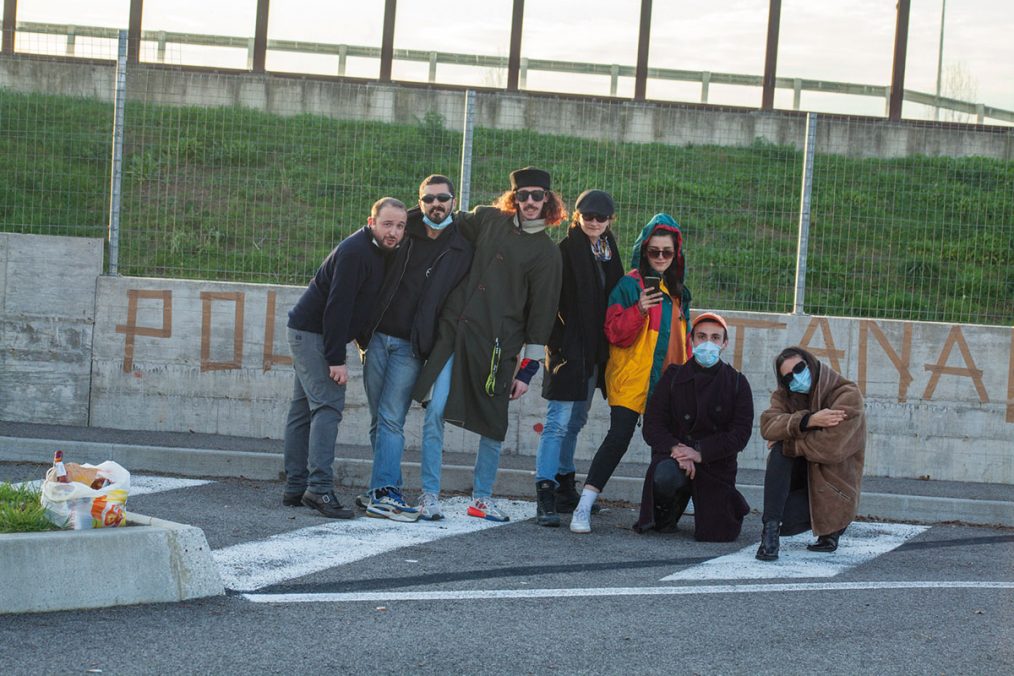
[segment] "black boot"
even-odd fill
[[[756,559],[764,561],[771,561],[779,559],[779,545],[780,528],[778,521],[769,521],[764,523],[762,534],[761,543],[756,554]]]
[[[549,480],[543,480],[536,483],[537,495],[537,524],[542,526],[553,527],[558,527],[560,524],[560,518],[556,510],[556,502],[555,487],[553,482]]]
[[[575,472],[565,474],[557,474],[555,478],[558,484],[555,490],[555,511],[559,513],[572,513],[578,504],[580,499],[580,495],[577,491],[575,485]]]
[[[825,553],[832,553],[838,548],[839,538],[845,532],[845,527],[840,530],[826,535],[819,535],[816,543],[807,545],[807,549],[810,551]]]

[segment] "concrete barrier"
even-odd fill
[[[80,374],[71,386],[61,382],[67,367],[52,350],[9,349],[0,363],[0,383],[11,383],[11,390],[0,386],[0,420],[67,424],[61,403],[72,396],[78,409],[87,401],[87,423],[78,411],[70,423],[117,429],[206,433],[280,439],[292,385],[291,362],[284,337],[287,312],[303,289],[295,287],[101,276],[91,280],[96,290],[92,306],[63,305],[45,289],[32,299],[29,285],[15,288],[17,303],[8,302],[12,286],[8,280],[2,306],[5,345],[30,346],[57,340],[40,332],[55,331],[77,313],[94,314],[90,343],[81,342],[79,361],[90,364],[90,379]],[[774,381],[772,359],[783,346],[801,344],[860,386],[867,398],[869,439],[866,466],[867,475],[1005,484],[1014,484],[1014,328],[723,311],[730,324],[730,339],[724,358],[747,376],[753,390],[756,418],[766,408]],[[532,392],[511,406],[504,453],[534,456],[545,412],[540,375],[532,383]],[[342,444],[368,444],[369,415],[354,345],[349,347],[350,383],[340,435]],[[37,258],[37,275],[46,276],[45,261],[66,261],[75,243],[59,237],[7,236],[7,280],[21,255]],[[608,427],[608,406],[597,398],[577,450],[578,460],[590,460]],[[444,447],[449,451],[475,450],[478,437],[448,424]],[[739,460],[744,468],[763,469],[767,449],[756,432]],[[406,426],[406,445],[414,449],[421,445],[422,409],[414,404]],[[625,461],[647,462],[650,452],[637,433]],[[18,368],[30,362],[35,373],[28,384]]]
[[[224,587],[203,532],[199,528],[129,513],[127,527],[80,531],[64,531],[0,535],[0,614],[97,608],[144,603],[174,602],[224,594]]]

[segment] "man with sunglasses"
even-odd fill
[[[684,364],[669,366],[659,381],[645,411],[643,437],[651,448],[652,458],[643,487],[639,521],[634,527],[639,533],[651,530],[673,532],[692,497],[694,505],[694,538],[699,541],[734,541],[750,508],[735,486],[738,467],[737,456],[745,447],[752,433],[754,411],[751,389],[746,377],[719,357],[728,343],[727,322],[717,313],[705,312],[695,317],[691,328],[692,358]]]
[[[413,396],[421,402],[427,401],[427,417],[436,416],[480,435],[468,515],[494,521],[510,520],[491,498],[502,442],[506,435],[508,402],[523,395],[544,354],[554,322],[560,293],[562,264],[559,251],[544,229],[557,225],[567,217],[561,199],[551,191],[551,176],[544,170],[528,167],[510,174],[511,187],[490,206],[482,206],[459,216],[461,231],[475,246],[475,255],[468,276],[450,295],[439,319],[436,343],[418,379]],[[422,459],[423,492],[438,494],[444,435],[433,426],[424,431]]]
[[[408,506],[402,495],[401,461],[404,449],[404,426],[415,381],[434,344],[439,313],[448,295],[465,276],[472,261],[473,245],[462,235],[454,217],[454,187],[451,179],[442,175],[430,175],[419,184],[419,206],[408,211],[405,238],[388,269],[368,332],[363,337],[364,383],[371,415],[370,440],[374,452],[369,493],[356,499],[368,516],[408,522],[423,518],[439,518],[439,507],[432,509],[437,497],[424,495],[419,508]],[[423,430],[443,423],[428,414]]]

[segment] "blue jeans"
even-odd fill
[[[364,370],[364,385],[371,415],[370,438],[373,454],[373,462],[370,483],[371,490],[388,486],[402,487],[401,463],[405,444],[404,425],[411,402],[412,391],[423,362],[415,357],[409,341],[375,331],[368,345]]]
[[[421,463],[422,491],[439,495],[443,444],[443,414],[449,394],[454,357],[451,355],[435,381],[430,401],[427,405],[424,423]],[[480,440],[473,476],[473,497],[491,497],[497,473],[502,442],[482,436]]]
[[[557,484],[556,475],[575,472],[574,458],[578,434],[587,422],[588,414],[596,389],[597,377],[594,371],[587,382],[587,395],[584,401],[562,401],[552,400],[548,402],[546,417],[536,456],[536,482],[550,480]]]
[[[329,366],[324,356],[323,335],[289,328],[287,334],[295,374],[292,398],[286,424],[284,442],[284,465],[287,479],[285,493],[295,493],[305,490],[320,494],[333,492],[333,468],[337,432],[345,402],[346,387],[336,384],[330,377]]]

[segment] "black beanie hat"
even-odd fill
[[[591,189],[583,192],[577,199],[575,205],[575,210],[583,214],[587,213],[598,214],[608,217],[612,217],[615,212],[615,206],[612,197],[605,191],[595,189]]]
[[[550,174],[543,170],[531,166],[513,171],[510,175],[511,187],[513,191],[521,188],[541,188],[547,190],[551,190],[551,181]]]

